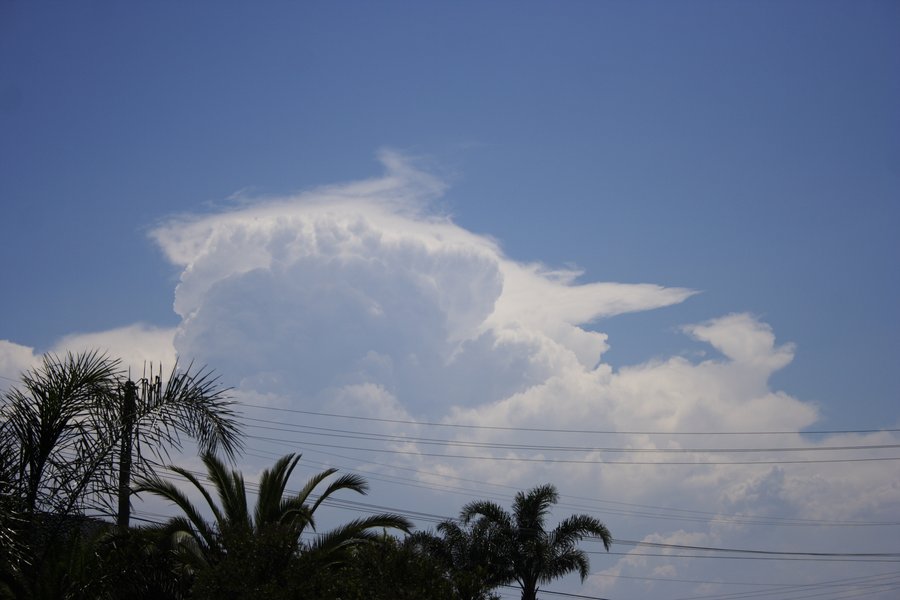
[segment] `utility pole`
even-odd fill
[[[119,461],[117,525],[123,531],[128,529],[130,520],[130,486],[132,463],[132,450],[134,427],[136,415],[137,387],[135,383],[129,379],[124,386],[123,404],[121,418],[122,435],[121,440]]]

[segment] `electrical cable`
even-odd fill
[[[693,453],[697,454],[740,453],[795,452],[850,451],[900,448],[900,444],[847,445],[841,446],[747,448],[634,448],[612,447],[557,446],[526,444],[496,443],[428,438],[320,427],[290,424],[292,428],[257,425],[250,425],[251,428],[286,432],[294,432],[333,438],[355,439],[371,441],[386,441],[390,442],[479,448],[563,452],[651,453]],[[244,416],[245,420],[259,422],[285,424],[276,421],[259,419]]]
[[[895,433],[900,431],[893,428],[842,430],[772,431],[721,431],[717,432],[703,431],[687,431],[675,432],[634,430],[630,431],[583,429],[566,429],[496,426],[477,425],[380,418],[315,411],[275,407],[241,401],[236,404],[267,410],[326,417],[350,419],[377,422],[423,426],[485,430],[560,433],[636,435],[794,435],[823,435],[846,434],[865,434],[887,432]]]
[[[304,441],[303,445],[392,454],[475,460],[504,461],[551,464],[591,464],[614,465],[681,466],[729,465],[810,464],[894,461],[900,460],[900,456],[828,459],[791,460],[709,461],[636,461],[578,459],[553,459],[525,457],[468,455],[441,453],[418,452],[338,445]],[[289,440],[264,436],[246,435],[251,439],[291,444],[297,444],[297,440]]]

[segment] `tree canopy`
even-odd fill
[[[604,524],[590,515],[579,514],[568,517],[551,530],[546,530],[546,522],[551,507],[559,501],[558,491],[551,483],[516,493],[511,514],[492,501],[475,501],[468,504],[461,511],[460,518],[463,523],[474,523],[485,531],[483,535],[489,551],[499,563],[506,578],[519,584],[522,590],[522,600],[535,600],[539,585],[550,582],[571,572],[578,572],[583,582],[589,573],[589,561],[584,551],[576,545],[586,536],[596,536],[608,551],[612,542],[611,534]]]
[[[589,515],[572,515],[548,530],[547,517],[560,496],[550,483],[517,493],[510,513],[494,502],[479,499],[463,506],[458,519],[446,519],[432,531],[411,532],[412,522],[400,514],[382,513],[357,518],[318,532],[315,515],[333,496],[347,492],[366,494],[369,488],[363,476],[328,468],[311,476],[297,491],[287,487],[302,456],[289,452],[261,473],[258,482],[247,483],[242,473],[231,465],[241,452],[240,427],[232,405],[210,371],[174,370],[166,382],[157,374],[134,382],[126,378],[120,362],[96,351],[63,356],[49,355],[0,399],[0,598],[250,599],[377,599],[497,600],[497,588],[517,581],[524,600],[535,600],[539,586],[573,571],[588,576],[589,560],[577,544],[587,536],[596,536],[608,550],[612,537],[604,524]],[[129,525],[130,497],[140,493],[154,494],[173,503],[180,513],[163,523],[139,527]],[[196,439],[206,474],[176,465],[161,466],[171,449],[181,450],[182,435]],[[256,491],[256,503],[248,502],[248,491]]]

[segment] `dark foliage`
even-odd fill
[[[574,515],[564,520],[553,530],[546,530],[546,519],[552,506],[558,502],[558,493],[553,485],[546,484],[516,494],[511,514],[492,501],[478,501],[467,504],[461,511],[460,519],[463,523],[485,528],[483,538],[489,545],[489,552],[502,567],[503,576],[518,583],[522,590],[522,600],[535,600],[540,584],[550,582],[571,572],[578,572],[583,582],[589,572],[588,556],[576,545],[586,536],[594,536],[601,540],[607,550],[612,542],[611,534],[605,525],[595,518],[584,514]]]

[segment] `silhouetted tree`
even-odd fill
[[[28,551],[23,554],[0,553],[0,575],[12,571],[18,580],[36,584],[48,566],[46,552],[68,534],[74,516],[93,510],[116,516],[123,529],[128,525],[131,490],[128,484],[133,473],[148,475],[171,448],[180,449],[182,434],[196,439],[203,449],[221,449],[231,457],[240,447],[239,430],[229,403],[214,378],[206,371],[179,373],[175,368],[165,386],[158,377],[135,384],[127,380],[119,362],[95,351],[61,356],[44,355],[41,366],[22,375],[22,384],[4,393],[0,409],[0,531],[11,537],[15,547]]]
[[[486,600],[497,597],[490,593],[494,588],[512,581],[504,560],[491,546],[490,536],[494,533],[494,529],[487,520],[478,521],[472,526],[464,525],[452,520],[447,520],[437,525],[437,533],[425,532],[415,532],[408,541],[436,559],[442,567],[446,577],[453,587],[456,600]]]
[[[403,517],[391,514],[379,514],[351,521],[316,536],[312,542],[304,542],[301,537],[307,529],[315,529],[314,514],[321,504],[336,492],[347,489],[364,495],[369,487],[362,478],[353,474],[343,475],[331,481],[313,502],[310,495],[337,471],[330,468],[313,476],[297,494],[286,495],[287,482],[301,456],[288,454],[261,475],[257,504],[252,514],[248,507],[243,476],[237,471],[229,471],[221,460],[208,452],[203,457],[218,503],[191,471],[173,466],[169,468],[190,482],[201,494],[214,518],[214,522],[207,522],[185,493],[171,482],[156,475],[141,479],[136,487],[135,492],[150,492],[173,502],[185,515],[171,519],[166,529],[177,542],[181,558],[198,571],[199,596],[220,598],[272,597],[288,572],[328,568],[346,562],[353,549],[362,543],[379,539],[378,529],[389,528],[407,531],[413,526]]]
[[[504,576],[519,583],[522,590],[521,600],[535,600],[539,586],[577,570],[583,582],[589,573],[589,562],[586,554],[576,546],[585,536],[597,536],[608,550],[612,541],[611,534],[605,525],[595,518],[584,514],[574,515],[564,520],[553,530],[546,530],[546,519],[552,505],[558,502],[558,493],[553,485],[545,484],[524,492],[516,493],[511,514],[495,503],[488,501],[475,501],[464,506],[459,517],[464,524],[474,523],[476,527],[485,527],[489,551],[495,554],[496,562],[504,566]]]
[[[288,587],[294,594],[291,598],[317,600],[336,598],[348,600],[458,600],[441,563],[407,538],[403,541],[386,534],[369,543],[355,547],[346,561],[336,569],[318,570],[311,575],[303,574],[298,578],[288,577]]]

